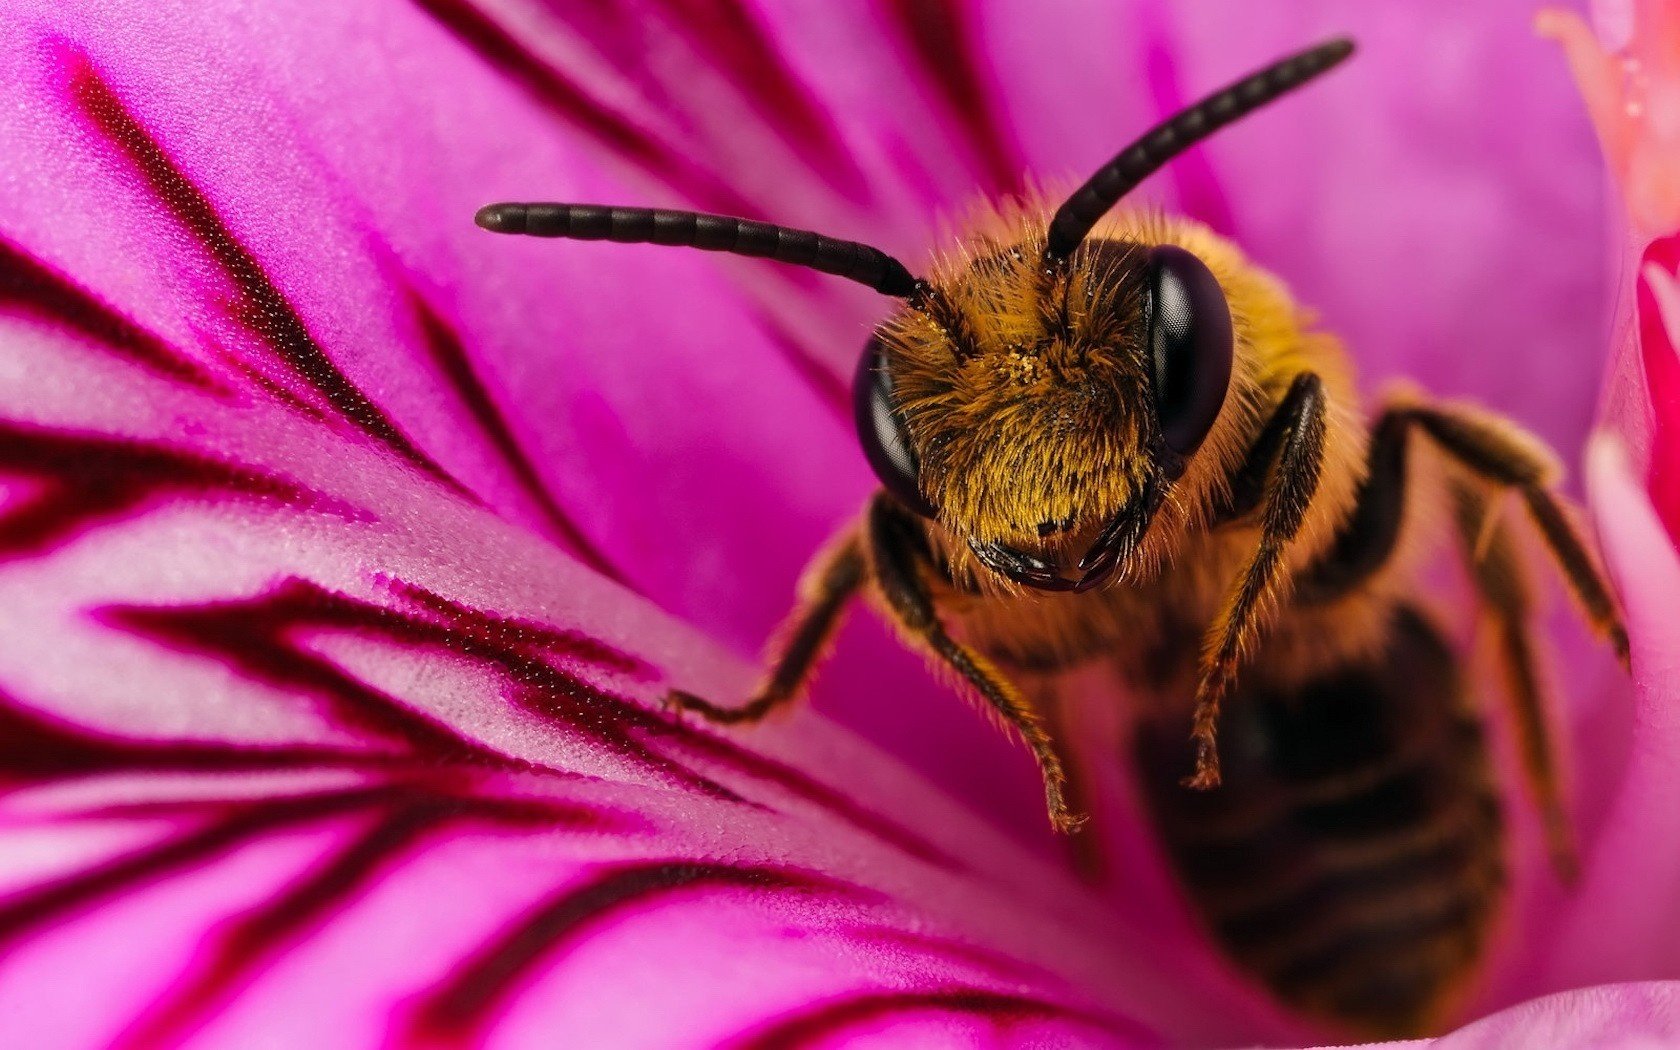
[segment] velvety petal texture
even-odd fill
[[[1439,1039],[1409,1045],[1426,1046],[1442,1050],[1498,1050],[1515,1047],[1574,1047],[1598,1050],[1656,1050],[1680,1042],[1680,986],[1672,982],[1651,982],[1627,985],[1591,987],[1541,998],[1480,1020]]]
[[[1030,859],[907,772],[832,727],[758,735],[751,750],[656,710],[668,681],[724,697],[745,687],[751,671],[623,586],[636,540],[600,545],[566,507],[592,505],[559,479],[598,442],[626,451],[658,446],[610,430],[640,422],[703,457],[707,442],[782,449],[771,418],[727,411],[747,364],[693,368],[707,379],[665,391],[666,407],[608,402],[614,383],[580,359],[506,375],[491,347],[580,345],[505,301],[520,263],[472,294],[468,217],[507,138],[549,141],[520,153],[608,197],[633,192],[568,149],[546,116],[481,118],[525,105],[451,35],[409,9],[236,6],[194,14],[138,5],[15,10],[2,20],[8,189],[0,198],[4,246],[0,668],[6,792],[0,836],[0,1044],[15,1046],[801,1045],[867,1030],[962,1044],[992,1033],[1128,1047],[1154,1039],[1116,1003],[1149,985],[1188,1012],[1184,993],[1130,955],[1123,928],[1090,945],[1090,896],[1068,877]],[[621,308],[596,324],[669,360],[707,352],[704,325],[729,323],[721,277],[696,268],[658,336]],[[581,406],[554,416],[603,432],[538,432],[505,405],[553,371]],[[598,344],[599,368],[645,376],[646,363]],[[379,57],[314,45],[321,35],[374,42]],[[527,265],[533,297],[557,278]],[[1032,913],[1063,929],[1059,948]],[[557,326],[583,317],[552,303]]]
[[[1622,600],[1636,651],[1632,659],[1635,695],[1627,750],[1595,752],[1602,769],[1617,771],[1591,864],[1541,971],[1548,986],[1561,987],[1619,979],[1680,976],[1680,954],[1673,942],[1675,887],[1680,876],[1680,850],[1669,831],[1675,762],[1680,750],[1675,713],[1680,707],[1680,681],[1674,605],[1680,574],[1675,548],[1680,433],[1675,429],[1680,392],[1675,333],[1680,330],[1680,289],[1676,285],[1680,200],[1664,189],[1671,171],[1680,170],[1680,141],[1674,120],[1680,113],[1680,5],[1668,0],[1597,5],[1593,13],[1596,27],[1569,11],[1547,11],[1537,20],[1538,29],[1561,42],[1596,128],[1627,216],[1616,232],[1617,317],[1601,408],[1601,429],[1589,456],[1589,493],[1594,524]]]
[[[1033,766],[867,616],[843,632],[809,709],[752,731],[687,725],[659,707],[668,687],[737,698],[810,553],[856,512],[874,485],[850,431],[845,379],[883,303],[865,291],[797,270],[691,252],[491,239],[469,220],[490,199],[544,198],[705,208],[868,240],[920,267],[944,224],[978,198],[1082,176],[1131,136],[1194,95],[1332,31],[1359,36],[1365,55],[1344,73],[1183,158],[1146,193],[1233,236],[1344,334],[1370,381],[1397,374],[1507,410],[1574,457],[1593,413],[1607,280],[1598,160],[1561,62],[1530,34],[1531,4],[1297,5],[957,3],[792,4],[631,0],[15,0],[0,11],[0,884],[0,1046],[1152,1046],[1325,1041],[1238,980],[1197,929],[1136,817],[1119,763],[1102,765],[1110,881],[1083,883],[1046,830]],[[1604,715],[1628,690],[1574,634],[1552,639],[1571,697],[1590,868],[1567,923],[1541,923],[1557,899],[1528,839],[1513,932],[1467,1016],[1584,983],[1680,976],[1649,909],[1672,905],[1680,863],[1648,848],[1631,876],[1620,867],[1654,826],[1673,754],[1672,554],[1639,480],[1645,446],[1626,436],[1594,451],[1594,510],[1636,631],[1633,724]],[[1631,985],[1521,1005],[1446,1038],[1474,1047],[1534,1034],[1617,1047],[1673,1037],[1670,987]]]

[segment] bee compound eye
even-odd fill
[[[1147,321],[1147,340],[1157,415],[1165,443],[1176,453],[1188,456],[1202,443],[1218,415],[1228,389],[1232,367],[1234,335],[1230,311],[1224,292],[1207,266],[1192,253],[1175,245],[1153,247],[1149,257]]]
[[[857,430],[866,458],[884,487],[908,508],[925,517],[934,518],[936,511],[922,493],[919,482],[919,460],[904,423],[892,401],[892,377],[886,366],[884,347],[878,338],[872,337],[866,347],[854,381],[854,410]]]

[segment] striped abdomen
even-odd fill
[[[1457,659],[1419,615],[1404,608],[1395,614],[1387,654],[1365,666],[1352,666],[1281,696],[1256,689],[1240,692],[1226,703],[1220,734],[1225,783],[1206,793],[1184,788],[1187,723],[1154,721],[1139,728],[1136,745],[1146,802],[1180,880],[1214,936],[1234,959],[1292,1006],[1377,1035],[1411,1035],[1426,1027],[1477,963],[1504,892],[1503,831],[1481,726],[1470,712]]]

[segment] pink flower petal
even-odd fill
[[[1388,377],[1407,377],[1442,395],[1469,396],[1510,414],[1575,461],[1592,419],[1592,393],[1602,368],[1602,308],[1608,289],[1604,265],[1602,177],[1567,77],[1548,47],[1531,34],[1531,0],[1503,0],[1472,5],[1343,5],[1281,18],[1255,7],[1243,18],[1182,15],[1186,79],[1238,48],[1281,51],[1291,41],[1348,31],[1362,49],[1338,79],[1207,146],[1225,177],[1238,239],[1257,260],[1282,270],[1304,302],[1346,339],[1369,390]]]
[[[1614,419],[1622,428],[1641,434],[1647,458],[1647,489],[1672,541],[1680,542],[1680,350],[1671,334],[1680,330],[1680,238],[1667,236],[1650,243],[1643,252],[1637,280],[1635,329],[1643,381],[1643,396],[1637,416],[1631,406]]]
[[[1674,596],[1680,592],[1680,560],[1634,476],[1617,439],[1604,434],[1592,448],[1589,477],[1593,515],[1609,569],[1622,599],[1631,640],[1635,695],[1633,743],[1615,800],[1608,812],[1571,909],[1572,919],[1547,951],[1546,988],[1680,974],[1680,954],[1670,933],[1679,920],[1673,888],[1680,883],[1680,827],[1672,801],[1675,754],[1680,753],[1680,639],[1673,629]]]
[[[1629,35],[1607,48],[1579,16],[1563,10],[1544,11],[1537,23],[1542,32],[1562,42],[1578,87],[1598,134],[1603,153],[1622,190],[1635,229],[1648,238],[1680,229],[1680,47],[1680,7],[1668,0],[1639,0],[1630,4],[1601,5],[1617,11],[1602,18],[1624,23]]]
[[[1672,537],[1680,538],[1680,434],[1673,422],[1680,405],[1680,360],[1671,334],[1680,323],[1680,293],[1675,284],[1680,252],[1680,94],[1680,5],[1666,0],[1598,4],[1598,24],[1619,27],[1617,39],[1603,44],[1579,16],[1565,11],[1545,11],[1537,25],[1562,44],[1627,210],[1627,252],[1618,299],[1636,309],[1617,334],[1622,343],[1612,369],[1605,405],[1609,423],[1624,436],[1647,474],[1651,496]]]
[[[1514,1047],[1587,1048],[1595,1050],[1656,1050],[1680,1040],[1680,984],[1669,982],[1645,982],[1578,989],[1527,1002],[1482,1019],[1439,1039],[1381,1045],[1395,1047],[1428,1047],[1437,1050],[1497,1050]]]
[[[1065,875],[1027,856],[886,758],[815,719],[754,737],[755,749],[652,711],[671,674],[688,687],[724,696],[751,672],[522,527],[502,521],[395,449],[266,399],[230,402],[39,315],[0,321],[0,340],[26,363],[0,383],[0,455],[33,491],[0,513],[0,736],[9,791],[0,802],[1,1045],[246,1045],[277,1037],[325,1046],[408,1045],[674,1045],[681,1040],[768,1045],[794,1031],[818,1038],[897,1025],[955,1040],[987,1033],[1125,1047],[1154,1041],[1120,1010],[1190,1015],[1192,999],[1131,955],[1126,925]],[[30,849],[51,828],[84,840],[43,860]]]

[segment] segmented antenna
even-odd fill
[[[1178,154],[1225,126],[1330,70],[1354,53],[1353,41],[1340,37],[1285,58],[1234,83],[1167,119],[1127,147],[1076,191],[1056,212],[1050,224],[1045,259],[1056,261],[1068,258],[1093,227],[1124,195]]]
[[[475,216],[476,224],[492,232],[575,239],[685,246],[784,262],[855,281],[884,294],[907,299],[918,295],[918,282],[898,260],[871,246],[756,221],[684,211],[556,203],[497,203],[481,208]]]

